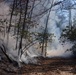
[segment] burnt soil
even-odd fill
[[[19,68],[15,65],[11,63],[10,63],[5,59],[4,58],[1,62],[0,60],[0,75],[53,75],[55,74],[51,74],[55,72],[56,74],[54,75],[61,75],[60,72],[63,72],[61,71],[72,73],[67,75],[76,75],[76,58],[63,58],[59,57],[49,58],[38,57],[37,60],[38,58],[38,64],[30,64],[32,63],[26,64],[22,64],[22,66],[23,67]]]

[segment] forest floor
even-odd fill
[[[0,75],[76,75],[76,58],[62,58],[58,57],[50,58],[45,58],[39,57],[38,59],[37,57],[39,64],[22,64],[24,65],[20,68],[16,67],[13,65],[11,64],[13,63],[10,63],[6,60],[4,60],[0,61]]]

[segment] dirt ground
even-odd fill
[[[12,63],[10,63],[6,60],[4,60],[0,61],[0,75],[76,75],[76,58],[61,58],[57,57],[53,58],[44,58],[40,57],[36,59],[38,59],[38,64],[22,64],[24,65],[20,68],[19,69],[16,65],[12,65]]]

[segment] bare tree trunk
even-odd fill
[[[20,5],[20,13],[18,25],[17,31],[17,35],[16,44],[16,48],[15,49],[19,48],[18,47],[18,38],[20,27],[21,21],[22,9],[21,0],[19,1]]]
[[[10,19],[9,25],[7,33],[7,45],[8,47],[9,39],[9,33],[10,31],[12,18],[15,6],[15,0],[13,2],[13,6]]]
[[[47,42],[48,38],[47,40],[48,36],[46,35],[48,31],[47,30],[48,22],[51,10],[53,4],[53,0],[52,1],[52,5],[51,3],[50,10],[48,12],[46,23],[46,24],[43,37],[42,48],[42,55],[46,57],[46,52],[47,46]],[[45,48],[45,53],[44,51]],[[45,45],[46,45],[46,46],[45,47]],[[43,53],[44,53],[44,54],[43,55]]]
[[[21,38],[20,39],[19,48],[18,55],[19,53],[21,58],[22,50],[22,40],[24,35],[25,25],[26,23],[25,22],[27,13],[29,0],[26,0],[25,11],[24,19],[22,27]]]

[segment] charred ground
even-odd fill
[[[76,75],[76,58],[63,58],[59,57],[49,58],[38,57],[37,60],[38,58],[38,64],[30,64],[32,63],[26,64],[22,64],[22,66],[23,67],[19,68],[14,64],[8,62],[7,59],[2,59],[4,60],[0,61],[0,74],[3,75],[64,75],[65,73],[63,72],[68,72],[68,74],[66,75],[70,74],[68,75]]]

